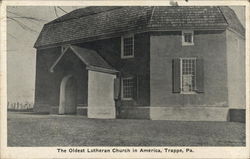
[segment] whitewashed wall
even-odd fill
[[[88,78],[88,117],[91,118],[115,118],[115,111],[114,92],[113,94],[114,88],[114,81],[115,75],[104,73],[92,71],[89,70]]]

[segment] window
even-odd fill
[[[129,35],[131,36],[125,36],[121,38],[122,42],[121,40],[121,58],[130,58],[134,57],[134,35]]]
[[[172,78],[173,86],[173,93],[191,94],[196,93],[203,93],[204,91],[204,76],[203,59],[193,57],[190,57],[186,58],[179,58],[173,59],[173,63],[172,64],[173,68],[172,70],[173,80]]]
[[[122,99],[129,100],[133,99],[134,93],[134,79],[133,77],[129,77],[127,78],[123,78],[122,81]]]
[[[193,35],[194,35],[193,31],[182,31],[182,45],[185,45],[183,46],[188,45],[194,45],[193,40]]]
[[[190,92],[194,92],[196,89],[196,59],[194,58],[182,58],[180,62],[181,68],[180,66],[181,70],[180,69],[181,73],[181,92],[186,93]]]

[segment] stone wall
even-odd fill
[[[153,119],[180,120],[209,120],[226,121],[228,117],[228,86],[227,65],[226,42],[226,35],[225,31],[219,30],[207,31],[194,31],[194,45],[188,46],[182,46],[182,42],[181,31],[177,31],[161,33],[152,33],[150,40],[150,88],[151,92],[150,99],[151,103],[150,110],[150,118]],[[204,92],[202,93],[185,94],[179,93],[173,93],[172,60],[176,58],[182,58],[184,57],[195,57],[203,60],[204,74],[203,80],[204,86]]]

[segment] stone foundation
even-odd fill
[[[88,108],[86,107],[77,107],[77,115],[87,116],[87,114]]]
[[[150,119],[155,120],[167,120],[186,121],[228,121],[228,108],[226,107],[183,107],[179,106],[177,107],[151,107],[150,110]]]
[[[245,123],[245,116],[246,112],[245,114],[245,109],[230,109],[229,112],[229,121],[234,122],[241,122]]]
[[[53,106],[51,107],[50,108],[50,114],[58,114],[59,106]]]
[[[45,104],[35,104],[33,110],[35,113],[50,113],[50,106]]]
[[[101,107],[89,106],[88,109],[88,118],[104,119],[115,119],[116,117],[115,108],[112,106]]]
[[[150,108],[148,107],[136,107],[133,106],[129,107],[124,107],[120,108],[120,110],[118,118],[125,119],[150,119],[149,112],[150,112]]]
[[[173,107],[148,107],[150,106],[142,107],[137,107],[133,106],[121,107],[119,111],[118,110],[116,115],[113,107],[101,108],[103,107],[95,107],[88,110],[88,107],[79,107],[78,105],[76,115],[88,116],[88,118],[115,119],[113,118],[126,119],[142,119],[161,120],[165,120],[188,121],[220,121],[241,122],[245,123],[245,109],[230,109],[227,107],[183,107],[179,106]],[[59,106],[54,106],[40,105],[34,107],[34,112],[40,113],[58,114]]]

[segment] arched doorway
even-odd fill
[[[74,114],[76,113],[77,101],[77,85],[76,81],[72,75],[66,75],[62,80],[60,87],[60,93],[59,110],[59,114]]]

